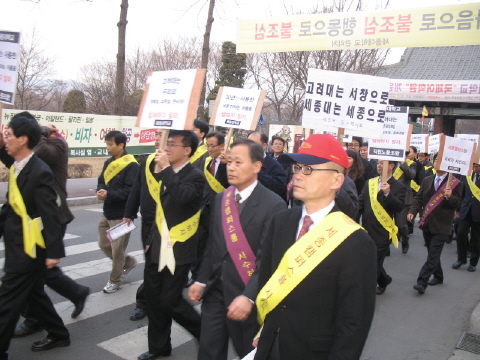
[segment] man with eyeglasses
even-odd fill
[[[341,188],[348,165],[347,155],[340,142],[329,134],[316,134],[309,137],[302,145],[297,154],[287,154],[294,162],[294,196],[304,202],[303,206],[280,211],[274,214],[264,239],[260,266],[258,270],[259,293],[256,300],[258,317],[263,326],[259,339],[253,343],[257,345],[256,360],[275,359],[312,359],[316,358],[359,359],[370,328],[374,312],[376,275],[375,245],[369,235],[356,223],[339,210],[335,202],[335,193]]]

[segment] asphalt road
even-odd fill
[[[455,242],[445,245],[442,260],[445,276],[445,284],[427,288],[426,295],[420,296],[412,287],[426,258],[426,251],[420,231],[416,228],[411,240],[410,251],[405,255],[398,249],[392,249],[392,255],[386,258],[385,267],[394,280],[384,295],[378,296],[374,321],[361,359],[380,360],[440,360],[449,358],[462,332],[466,330],[471,312],[480,300],[479,272],[468,273],[465,266],[458,270],[453,270],[450,265],[457,259]],[[47,359],[51,360],[102,359],[109,360],[132,359],[147,350],[146,319],[134,322],[128,319],[135,306],[135,292],[143,277],[143,263],[139,264],[128,276],[122,289],[112,294],[105,294],[101,291],[108,279],[110,263],[98,249],[96,228],[102,205],[72,207],[76,219],[68,226],[65,243],[69,256],[62,261],[61,265],[65,272],[80,283],[90,287],[92,293],[88,300],[84,313],[74,320],[70,318],[72,304],[51,290],[47,290],[70,331],[72,340],[71,346],[38,353],[31,352],[30,347],[32,342],[42,339],[46,333],[39,333],[23,338],[11,340],[10,359]],[[195,340],[179,326],[174,324],[172,338],[174,348],[170,360],[196,359],[197,347]],[[138,228],[132,235],[128,248],[142,263],[143,257],[140,246],[140,233]],[[0,261],[3,262],[4,252],[2,242],[0,248]],[[235,355],[231,353],[228,360],[234,359]]]

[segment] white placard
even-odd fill
[[[139,116],[138,123],[138,127],[153,127],[158,128],[184,130],[187,118],[190,101],[197,74],[197,69],[190,69],[188,70],[178,70],[153,72],[149,78],[146,93]]]
[[[440,170],[459,174],[467,176],[470,175],[472,156],[475,143],[454,137],[445,136],[445,140],[440,164],[438,166]]]
[[[427,145],[427,140],[428,134],[412,134],[410,140],[410,146],[414,146],[417,148],[417,152],[420,153],[426,153],[428,152]]]
[[[252,122],[255,121],[255,127],[258,118],[255,119],[255,113],[257,105],[260,99],[261,90],[229,87],[225,86],[221,92],[219,99],[217,96],[218,106],[214,108],[216,109],[214,126],[219,126],[237,129],[243,129],[248,130],[252,128]]]
[[[428,153],[430,154],[434,153],[438,153],[440,145],[440,141],[441,137],[443,134],[437,134],[428,137]]]
[[[383,131],[383,125],[388,99],[389,79],[367,75],[315,69],[309,69],[306,87],[302,123],[302,127],[323,131],[325,126],[340,128],[346,128],[345,133],[356,136],[380,138]]]
[[[20,45],[20,32],[0,31],[0,102],[12,105],[14,104],[14,99],[16,88],[18,69],[18,64]]]
[[[455,137],[464,140],[468,141],[479,144],[479,139],[480,135],[476,134],[456,134]]]
[[[411,125],[403,122],[396,122],[396,118],[386,118],[383,133],[381,139],[371,139],[368,144],[368,158],[373,159],[393,161],[405,161],[405,153],[407,146],[408,137]]]

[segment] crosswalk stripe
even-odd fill
[[[80,236],[67,233],[64,236],[63,240],[67,240],[77,238],[81,237]],[[0,243],[0,251],[4,250],[5,249],[5,245],[3,241],[1,242]]]
[[[99,242],[90,242],[88,243],[81,244],[75,245],[73,245],[66,247],[65,246],[66,256],[79,254],[93,251],[100,250],[98,243]]]
[[[101,207],[99,208],[89,208],[83,209],[87,211],[98,212],[103,212],[103,208]]]
[[[76,279],[97,275],[102,273],[111,271],[111,260],[108,258],[102,258],[104,259],[90,261],[68,266],[61,267],[65,274],[75,280]],[[144,254],[143,250],[140,250],[129,253],[129,255],[134,256],[139,264],[144,263]]]

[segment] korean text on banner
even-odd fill
[[[462,45],[475,45],[480,44],[479,28],[480,2],[475,3],[410,9],[393,9],[377,11],[349,12],[337,13],[339,12],[254,19],[242,19],[238,21],[237,30],[237,52],[242,53],[321,50],[360,49],[366,49],[392,47],[422,47]]]
[[[166,129],[173,129],[182,130],[187,128],[191,129],[195,118],[201,90],[205,76],[205,69],[192,69],[188,70],[157,71],[150,74],[140,108],[136,125],[140,127],[152,127]]]
[[[255,130],[260,114],[266,92],[261,90],[230,87],[225,86],[220,88],[215,102],[215,106],[211,115],[210,125],[219,126],[237,129]]]
[[[479,142],[480,135],[476,134],[455,134],[455,137],[463,140],[472,142],[478,144]]]
[[[340,128],[345,128],[346,134],[372,138],[380,138],[383,131],[383,124],[388,103],[388,78],[366,75],[314,69],[309,69],[306,87],[302,123],[302,127],[323,131],[325,126]]]
[[[20,54],[20,33],[16,32],[0,31],[0,102],[12,105],[14,104],[14,98],[16,90],[16,86],[18,70],[18,61]]]
[[[410,142],[410,146],[414,146],[417,148],[417,152],[420,153],[427,153],[428,151],[427,144],[427,140],[428,134],[412,134],[411,137]]]
[[[386,115],[382,134],[381,138],[374,138],[369,140],[368,153],[368,158],[375,159],[393,161],[405,161],[405,152],[409,144],[409,140],[412,129],[413,126],[408,124],[408,107],[401,107],[389,106]]]
[[[438,153],[440,149],[440,145],[441,139],[443,134],[437,134],[428,137],[428,153],[430,154],[434,153]]]
[[[445,141],[440,141],[444,144],[439,153],[437,158],[436,169],[453,173],[455,173],[467,176],[471,174],[472,168],[472,158],[475,146],[473,142],[466,141],[458,138],[442,135]]]

